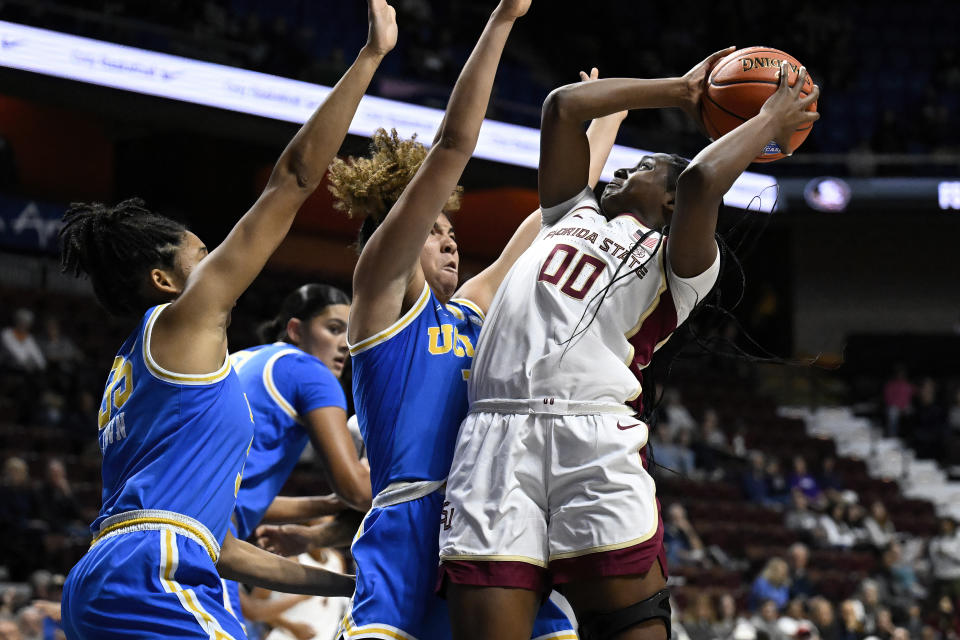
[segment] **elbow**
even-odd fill
[[[692,197],[699,200],[709,196],[711,188],[717,181],[713,179],[714,173],[706,163],[694,161],[685,168],[680,174],[677,180],[676,190],[678,194],[682,192],[685,197]]]
[[[271,178],[272,183],[309,192],[313,192],[319,185],[322,180],[325,170],[324,166],[319,172],[307,162],[308,150],[299,148],[291,148],[281,159],[277,165]]]
[[[546,121],[550,120],[555,121],[559,120],[572,119],[573,117],[572,111],[574,106],[573,85],[566,85],[553,90],[547,97],[544,102],[542,109],[542,120]]]
[[[477,144],[479,136],[479,130],[472,134],[469,132],[445,125],[438,133],[434,146],[439,149],[449,152],[457,153],[468,157],[472,156]]]

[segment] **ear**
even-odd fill
[[[288,339],[295,344],[301,344],[303,335],[303,323],[301,319],[297,318],[290,318],[285,328]]]
[[[674,210],[676,198],[676,191],[668,191],[664,193],[661,205],[663,213],[665,217],[670,216],[672,217]]]
[[[149,275],[149,284],[150,288],[162,295],[165,298],[175,298],[181,293],[183,288],[179,280],[171,273],[162,269],[152,269]]]

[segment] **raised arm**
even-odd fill
[[[714,237],[719,207],[723,196],[770,140],[775,140],[787,155],[792,151],[789,147],[790,137],[797,128],[815,121],[820,117],[817,111],[807,111],[818,100],[819,88],[815,86],[807,97],[802,97],[801,90],[807,79],[806,68],[801,68],[792,87],[788,84],[789,76],[789,65],[783,64],[781,68],[779,87],[764,105],[759,114],[703,149],[680,175],[677,185],[676,202],[671,222],[667,253],[670,265],[676,275],[685,278],[701,274],[715,261],[717,248]]]
[[[542,115],[539,179],[540,204],[545,207],[555,206],[578,194],[589,182],[589,146],[583,127],[583,122],[625,110],[652,108],[678,107],[694,115],[695,111],[690,108],[697,100],[705,76],[716,62],[732,51],[731,47],[715,53],[703,61],[682,77],[654,79],[636,79],[614,78],[563,86],[551,92],[544,103]]]
[[[419,262],[420,253],[444,205],[452,192],[475,148],[490,96],[499,60],[515,20],[526,13],[531,0],[502,0],[494,11],[460,75],[452,93],[435,142],[417,173],[366,245],[359,259],[354,275],[354,295],[348,331],[351,343],[356,343],[385,329],[398,319],[418,298],[424,286],[424,278]]]
[[[263,192],[251,208],[237,223],[222,244],[201,261],[188,278],[183,292],[159,318],[154,333],[152,349],[159,363],[182,373],[204,373],[215,370],[221,364],[225,347],[225,329],[230,312],[238,298],[256,277],[286,235],[299,208],[321,182],[327,166],[341,145],[361,99],[382,59],[394,46],[397,34],[394,9],[384,0],[368,0],[369,22],[369,39],[354,63],[283,151]]]
[[[466,298],[478,306],[486,313],[500,285],[515,262],[532,243],[536,237],[541,227],[541,216],[539,208],[525,218],[499,256],[491,265],[463,284],[455,297]],[[615,141],[620,127],[628,112],[622,111],[593,120],[587,130],[586,134],[590,151],[588,185],[593,189],[598,182]],[[594,67],[589,75],[581,71],[581,78],[583,82],[598,80],[598,70]]]
[[[353,593],[355,582],[354,577],[303,565],[297,562],[276,555],[235,538],[229,531],[223,542],[217,567],[220,575],[224,578],[281,592],[326,596],[349,596]]]

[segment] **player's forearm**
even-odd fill
[[[498,7],[491,16],[482,34],[462,70],[453,90],[444,116],[434,142],[470,156],[474,151],[489,101],[498,65],[504,48],[515,21],[514,17],[507,15]]]
[[[722,198],[775,134],[775,124],[772,118],[765,113],[761,113],[709,145],[697,154],[678,179],[677,192],[678,199],[692,196],[701,201],[716,201],[718,205]],[[677,214],[682,216],[681,208],[677,207]],[[677,215],[671,227],[675,229]]]
[[[603,117],[621,111],[637,109],[676,107],[683,107],[689,98],[689,87],[682,78],[640,79],[626,78],[609,78],[566,85],[551,92],[544,104],[544,118],[549,117],[580,122]]]
[[[270,504],[262,519],[263,523],[270,524],[300,522],[314,518],[338,513],[349,506],[338,499],[336,495],[317,496],[295,497],[279,496]]]
[[[238,540],[228,533],[222,546],[220,557],[217,567],[220,574],[224,578],[282,592],[324,596],[349,596],[353,593],[355,582],[353,577],[306,566],[268,552],[242,541]]]
[[[290,142],[275,166],[270,182],[295,183],[297,187],[305,191],[304,198],[314,191],[322,179],[331,160],[341,146],[357,108],[384,55],[364,46],[353,64]]]

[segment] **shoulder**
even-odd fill
[[[554,206],[543,208],[541,210],[542,225],[546,227],[554,225],[562,219],[579,211],[589,212],[600,215],[600,208],[594,193],[589,187],[585,187],[584,190],[571,198]]]
[[[424,310],[441,304],[430,289],[425,281],[423,288],[415,303],[395,322],[385,329],[354,344],[348,344],[351,356],[354,357],[382,344],[386,343],[406,329],[420,317]]]

